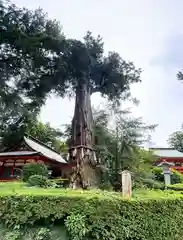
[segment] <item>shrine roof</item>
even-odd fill
[[[154,154],[155,155],[159,157],[175,158],[183,158],[183,153],[176,150],[172,148],[149,148],[149,150],[151,150]]]
[[[24,140],[27,145],[33,150],[52,160],[54,160],[60,163],[67,163],[59,153],[58,153],[48,146],[37,140],[31,137],[24,137]]]
[[[15,147],[7,149],[3,152],[0,152],[0,157],[11,156],[22,156],[33,155],[38,154],[50,159],[59,163],[67,163],[64,159],[60,154],[50,147],[41,142],[34,138],[29,136],[24,136],[24,137],[21,141],[25,144],[25,148],[21,149],[19,147],[21,144],[21,142],[16,145],[18,146],[13,146]]]
[[[38,152],[32,151],[13,151],[9,152],[2,152],[0,153],[0,157],[3,156],[17,156],[30,155],[34,155]]]

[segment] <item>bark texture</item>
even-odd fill
[[[91,104],[91,93],[88,84],[84,82],[76,87],[76,98],[74,116],[72,122],[71,147],[70,145],[70,156],[71,160],[76,162],[76,166],[72,174],[71,179],[71,186],[74,188],[80,187],[84,188],[88,187],[92,187],[97,185],[97,174],[96,167],[97,163],[95,153],[93,150],[93,141],[92,132],[93,124]]]

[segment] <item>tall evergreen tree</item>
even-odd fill
[[[2,37],[1,41],[0,72],[5,84],[10,83],[14,85],[20,95],[25,96],[30,107],[39,107],[44,103],[46,98],[51,92],[63,97],[67,95],[71,96],[75,96],[75,107],[74,116],[72,122],[72,131],[70,145],[70,158],[78,163],[73,175],[73,185],[91,186],[96,184],[96,173],[95,168],[97,163],[93,146],[92,125],[93,125],[91,105],[91,95],[96,92],[99,92],[111,102],[119,102],[122,98],[130,96],[130,88],[131,84],[140,82],[140,76],[141,70],[136,68],[132,62],[128,62],[121,58],[118,53],[112,52],[104,56],[104,45],[100,35],[95,39],[89,31],[82,41],[64,38],[59,26],[57,22],[48,20],[46,16],[40,9],[33,12],[25,9],[19,9],[13,5],[3,5],[1,8],[1,25]]]
[[[183,125],[180,131],[177,131],[171,134],[170,135],[167,142],[168,142],[169,146],[181,152],[183,152]]]
[[[121,111],[117,108],[114,113],[115,113],[113,118],[110,116],[114,115],[109,111],[94,111],[94,123],[96,143],[95,147],[97,154],[101,159],[102,163],[108,170],[113,182],[115,181],[118,182],[119,176],[119,172],[123,170],[127,169],[131,171],[135,171],[141,167],[145,160],[149,155],[139,148],[145,143],[148,142],[151,136],[151,132],[155,129],[156,125],[147,125],[143,122],[142,118],[134,118],[129,110]],[[111,117],[112,119],[113,127],[110,127],[109,122],[111,122]]]

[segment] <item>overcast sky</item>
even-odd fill
[[[158,146],[166,146],[166,141],[169,134],[180,129],[183,119],[183,84],[177,81],[176,76],[177,71],[183,68],[183,13],[182,15],[183,4],[182,0],[119,0],[54,0],[50,1],[42,0],[12,0],[15,4],[23,6],[33,9],[40,7],[44,9],[48,13],[51,18],[55,18],[60,21],[63,26],[64,33],[69,37],[81,39],[85,34],[87,30],[92,31],[94,35],[100,34],[104,39],[106,51],[118,51],[124,59],[133,61],[137,67],[141,67],[143,71],[141,84],[132,88],[133,95],[140,100],[140,106],[132,108],[134,116],[142,116],[145,122],[149,124],[160,124],[153,135],[152,141]],[[42,109],[41,118],[44,122],[49,122],[54,126],[59,126],[70,121],[73,113],[74,102],[67,99],[62,100],[53,98],[48,100],[44,108]],[[101,100],[97,94],[92,97],[92,104],[97,106]]]

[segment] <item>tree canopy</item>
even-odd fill
[[[92,92],[98,92],[112,100],[119,100],[124,93],[129,95],[131,83],[140,82],[140,69],[136,69],[132,62],[127,62],[120,57],[118,53],[110,52],[106,57],[104,54],[104,44],[101,37],[94,38],[89,31],[83,41],[72,39],[68,39],[64,37],[58,22],[54,20],[50,20],[42,10],[30,11],[24,8],[22,10],[14,5],[8,4],[5,0],[4,4],[1,2],[1,38],[0,43],[1,53],[0,58],[1,86],[5,89],[10,84],[16,86],[16,90],[22,91],[21,94],[25,94],[27,98],[31,99],[34,104],[38,105],[43,104],[46,97],[50,92],[55,92],[63,97],[66,94],[72,94],[79,82],[87,78]]]
[[[134,118],[129,110],[123,111],[116,111],[112,122],[114,127],[112,127],[108,124],[111,119],[111,112],[106,110],[98,111],[94,111],[94,123],[95,143],[96,151],[103,164],[107,166],[116,176],[116,177],[121,170],[128,169],[132,171],[137,171],[134,169],[140,169],[144,163],[149,158],[149,163],[152,162],[152,156],[150,157],[151,154],[148,155],[144,149],[143,151],[143,144],[149,141],[151,136],[151,132],[155,129],[156,125],[146,125],[141,118]]]
[[[45,144],[51,147],[58,152],[66,154],[67,150],[68,150],[68,146],[63,139],[64,134],[60,129],[54,128],[48,123],[45,124],[41,122],[36,119],[34,121],[30,119],[27,122],[27,124],[23,123],[23,125],[18,125],[6,123],[7,126],[5,126],[5,122],[3,125],[7,128],[5,129],[1,126],[0,130],[0,134],[1,142],[0,149],[3,149],[9,146],[13,146],[16,143],[22,139],[25,134],[29,136],[33,137]],[[9,118],[12,119],[11,112],[9,114]]]
[[[179,131],[177,131],[173,133],[169,136],[168,141],[169,146],[176,149],[177,150],[181,152],[183,152],[183,131],[181,130]],[[183,127],[182,128],[183,130]]]
[[[21,81],[25,88],[29,85],[30,78],[34,81],[34,88],[40,75],[45,77],[44,80],[45,83],[44,88],[46,92],[46,77],[51,69],[52,59],[54,58],[53,53],[56,51],[61,52],[60,48],[62,47],[61,41],[62,35],[59,24],[55,20],[53,21],[48,19],[46,14],[39,9],[35,11],[30,11],[24,8],[22,9],[15,6],[7,1],[2,1],[0,7],[0,17],[1,21],[0,28],[1,32],[0,47],[0,58],[1,92],[1,97],[9,90],[13,90],[15,95],[22,96],[24,92],[19,92],[18,86]],[[43,103],[42,101],[44,96],[37,95],[36,98],[37,102],[34,101],[35,106],[31,110]],[[39,93],[43,95],[43,92]]]
[[[26,127],[30,122],[30,118],[35,119],[46,99],[52,93],[61,97],[70,96],[75,96],[75,107],[71,130],[70,152],[70,158],[78,162],[74,181],[82,182],[82,185],[88,184],[90,185],[94,184],[93,179],[89,179],[89,175],[85,174],[84,165],[91,163],[92,166],[96,166],[95,153],[95,148],[93,140],[93,120],[90,97],[93,93],[98,92],[110,102],[120,105],[121,100],[132,98],[130,88],[132,84],[140,82],[141,69],[136,68],[133,62],[125,61],[117,52],[110,52],[104,55],[104,42],[100,36],[94,37],[91,32],[87,32],[82,40],[72,39],[64,36],[59,23],[55,20],[50,20],[46,14],[40,9],[33,11],[28,10],[24,8],[19,8],[5,0],[0,7],[0,18],[1,22],[0,27],[1,32],[0,47],[0,75],[2,80],[0,84],[2,89],[0,95],[3,103],[11,96],[10,107],[15,103],[19,103],[20,109],[18,114],[15,113],[13,126],[17,125],[15,118],[19,118],[18,123],[21,123],[19,128],[23,133]],[[126,133],[123,132],[123,136],[126,134],[131,135],[129,146],[135,140],[131,137],[138,132],[133,132],[132,127],[142,128],[143,127],[139,121],[134,122],[128,122],[131,126],[130,132]],[[124,149],[126,139],[124,136],[122,147]],[[120,124],[122,119],[119,119]]]

